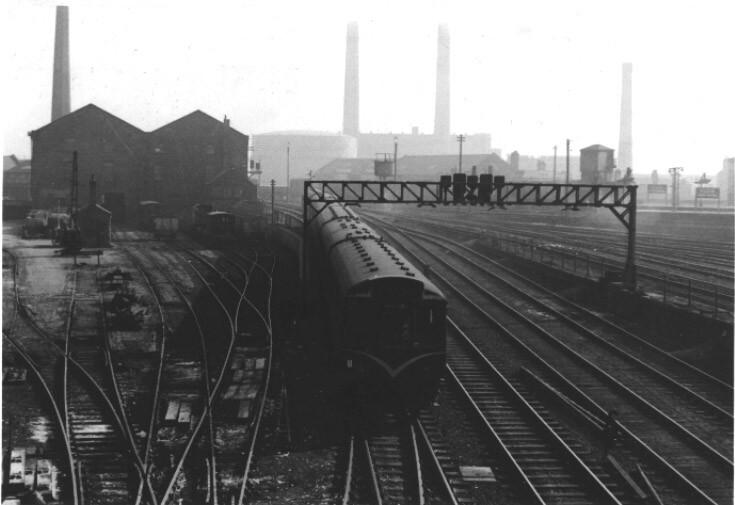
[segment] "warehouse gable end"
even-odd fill
[[[94,174],[98,183],[100,195],[115,195],[119,204],[112,220],[119,222],[136,214],[138,201],[157,200],[164,204],[169,212],[176,212],[208,198],[208,184],[219,174],[238,170],[244,173],[235,182],[238,187],[236,193],[245,195],[255,192],[247,190],[251,184],[245,174],[249,137],[230,127],[230,120],[219,121],[198,109],[151,132],[144,131],[93,104],[89,104],[28,133],[32,141],[32,156],[31,191],[34,206],[41,208],[66,208],[69,203],[72,152],[77,151],[79,156],[79,180],[85,180]]]

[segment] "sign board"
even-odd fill
[[[393,160],[375,160],[374,165],[374,170],[377,177],[385,178],[393,176]]]
[[[667,194],[668,186],[665,184],[648,184],[647,187],[647,193],[650,194],[662,194],[666,195]]]
[[[696,187],[695,198],[698,199],[715,199],[720,200],[720,188],[716,187]]]

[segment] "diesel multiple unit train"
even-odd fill
[[[327,318],[334,357],[346,374],[348,391],[356,388],[379,397],[398,399],[405,407],[424,405],[434,397],[446,361],[446,300],[438,288],[350,209],[335,203],[326,206],[309,224],[307,241],[310,263],[309,285],[317,289]]]

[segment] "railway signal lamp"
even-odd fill
[[[462,173],[454,173],[453,176],[452,193],[453,191],[453,203],[465,203],[465,194],[467,183],[467,178],[466,174]]]
[[[467,177],[467,186],[468,190],[467,195],[467,200],[473,205],[477,203],[478,176],[474,172],[474,166],[473,168],[473,174]]]
[[[448,193],[450,188],[452,184],[452,178],[449,174],[440,176],[440,181],[441,201],[447,204],[448,202]]]
[[[488,204],[490,201],[490,195],[492,184],[492,174],[480,174],[479,178],[478,191],[478,201],[481,205],[484,204]]]

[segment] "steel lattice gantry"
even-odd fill
[[[512,205],[560,206],[577,210],[581,207],[607,207],[626,228],[628,233],[627,255],[623,278],[624,285],[632,289],[636,284],[635,247],[637,199],[637,186],[569,184],[523,183],[505,182],[501,176],[493,179],[490,175],[470,176],[455,173],[453,177],[443,175],[440,181],[324,181],[308,180],[304,181],[303,204],[303,224],[304,238],[309,223],[331,203],[357,204],[368,203],[400,203],[424,205],[476,205],[502,208]]]

